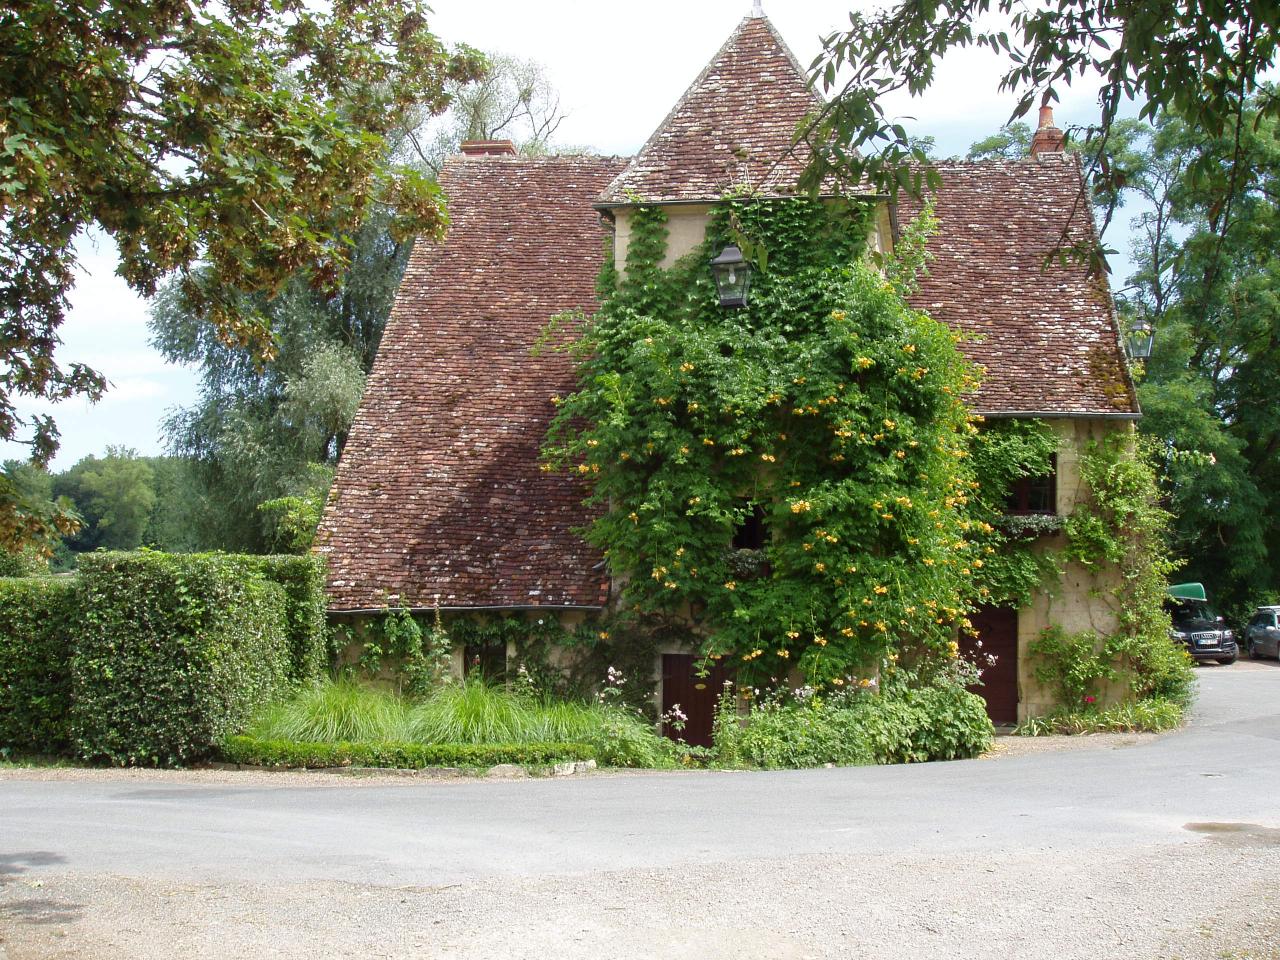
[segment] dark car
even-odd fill
[[[1224,665],[1234,663],[1239,655],[1234,633],[1221,618],[1214,613],[1205,601],[1190,599],[1178,599],[1172,598],[1165,603],[1172,620],[1171,636],[1185,645],[1190,656],[1198,662],[1213,660]]]
[[[1264,606],[1257,609],[1245,629],[1244,642],[1251,657],[1274,657],[1280,660],[1280,606]]]

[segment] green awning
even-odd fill
[[[1207,601],[1205,589],[1201,583],[1186,583],[1184,584],[1172,585],[1167,589],[1170,596],[1177,599]]]

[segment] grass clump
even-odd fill
[[[368,742],[393,742],[409,740],[408,709],[400,697],[349,681],[319,682],[301,690],[290,699],[271,706],[253,721],[245,732],[254,739],[291,741],[309,743]]]
[[[1168,698],[1156,697],[1122,703],[1105,709],[1077,711],[1063,711],[1026,719],[1016,727],[1015,733],[1023,736],[1070,735],[1117,732],[1162,732],[1180,727],[1185,719],[1186,706],[1180,701]]]
[[[261,713],[245,732],[252,740],[309,744],[510,745],[545,744],[590,744],[600,764],[616,766],[669,766],[675,762],[676,746],[657,734],[647,720],[619,705],[552,700],[527,692],[488,684],[477,678],[441,686],[424,698],[407,699],[350,681],[329,681],[311,687]]]

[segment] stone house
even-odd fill
[[[667,264],[701,245],[709,209],[734,185],[748,184],[763,196],[788,196],[803,164],[790,144],[797,125],[818,103],[799,64],[766,18],[744,19],[636,157],[518,156],[509,142],[467,143],[441,174],[452,221],[445,241],[415,247],[321,524],[317,548],[328,558],[330,612],[347,619],[377,614],[392,606],[457,614],[521,613],[575,620],[609,608],[617,592],[600,554],[573,532],[589,522],[579,479],[540,471],[540,447],[553,412],[551,397],[574,389],[574,373],[565,355],[529,353],[548,319],[567,310],[593,311],[606,238],[622,267],[637,205],[663,205],[669,217]],[[1024,494],[1022,509],[1064,515],[1084,496],[1077,464],[1086,440],[1132,426],[1139,414],[1110,291],[1080,263],[1058,263],[1049,256],[1063,241],[1092,240],[1094,229],[1077,160],[1065,154],[1051,115],[1044,115],[1028,158],[1013,161],[941,162],[932,264],[912,304],[971,337],[961,348],[985,373],[972,405],[985,418],[1039,418],[1051,424],[1061,438],[1055,475]],[[999,656],[982,689],[994,720],[1007,723],[1049,707],[1025,655],[1027,643],[1051,622],[1070,630],[1114,628],[1114,618],[1084,571],[1068,569],[1061,582],[1021,610],[984,609],[976,619],[988,651]],[[654,665],[663,704],[698,697],[687,650],[672,648]],[[918,202],[877,203],[870,245],[888,251],[900,226],[918,212]]]

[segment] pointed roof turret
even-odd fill
[[[807,159],[803,145],[793,148],[792,139],[801,121],[823,103],[809,87],[805,71],[766,17],[753,15],[741,23],[623,173],[614,180],[601,197],[599,206],[606,207],[639,202],[662,203],[718,200],[732,185],[746,185],[766,194],[791,194]]]

